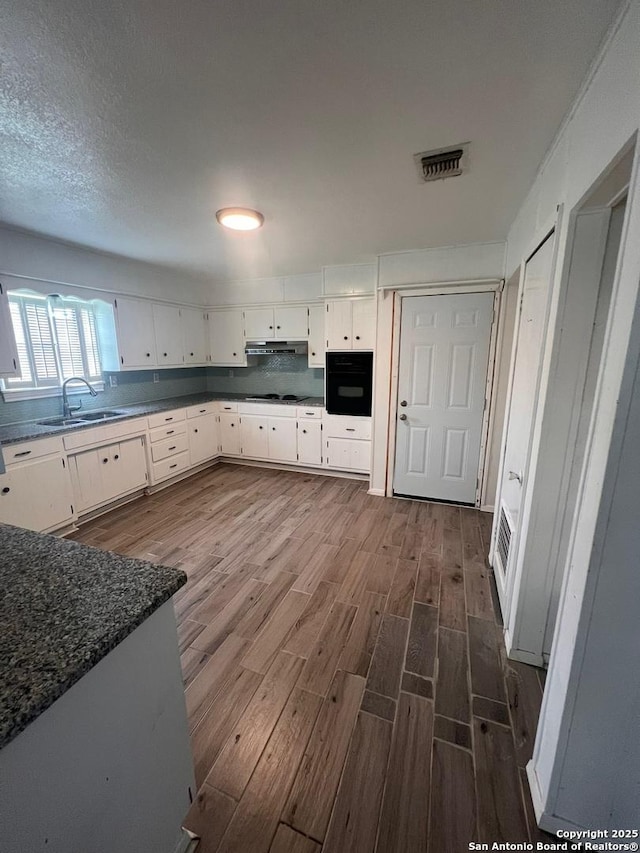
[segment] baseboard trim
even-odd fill
[[[179,842],[173,853],[195,853],[200,843],[200,838],[190,831],[182,827],[182,834]]]
[[[533,763],[531,759],[525,768],[528,781],[537,824],[540,829],[551,834],[557,834],[559,830],[584,831],[587,827],[582,826],[565,819],[549,813],[545,809],[542,795]]]
[[[375,488],[370,488],[367,493],[371,495],[385,497],[385,490],[383,489]]]
[[[363,481],[368,481],[370,476],[353,472],[343,471],[334,469],[308,466],[298,466],[291,464],[245,459],[238,457],[229,457],[221,456],[218,461],[239,465],[289,471],[299,473],[313,474]]]

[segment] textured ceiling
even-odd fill
[[[381,252],[505,238],[508,227],[618,5],[618,0],[283,0],[125,0],[22,0],[4,5],[0,25],[1,78],[0,125],[0,221],[95,248],[192,271],[214,280],[312,272],[324,264],[366,261]],[[412,160],[414,152],[470,140],[470,174],[444,182],[419,185]],[[265,228],[253,234],[228,234],[215,223],[216,208],[238,205],[257,207],[266,215]]]

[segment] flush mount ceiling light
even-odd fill
[[[264,216],[259,212],[251,209],[243,208],[232,208],[230,207],[221,209],[216,212],[216,218],[219,224],[225,227],[233,230],[246,231],[254,230],[262,226],[264,222]]]

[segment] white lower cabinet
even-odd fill
[[[297,423],[295,418],[268,418],[268,459],[276,461],[297,462],[297,431],[296,427]]]
[[[147,472],[143,438],[132,438],[75,454],[69,457],[78,515],[111,502],[132,492],[144,488],[147,484]]]
[[[322,422],[318,420],[298,420],[297,445],[298,463],[305,465],[311,465],[318,466],[322,464]]]
[[[191,418],[188,412],[188,441],[190,461],[190,466],[196,466],[217,456],[218,452],[219,436],[217,417],[215,413],[199,415]]]
[[[14,465],[9,465],[5,473],[0,475],[0,522],[9,524],[41,532],[51,531],[71,523],[74,515],[73,500],[69,471],[63,457],[59,455]]]
[[[326,465],[330,468],[340,469],[357,472],[369,473],[370,465],[371,445],[370,441],[336,438],[328,438],[326,443],[327,447]]]
[[[242,415],[241,427],[242,441],[242,455],[255,458],[268,458],[269,454],[269,420],[267,417],[247,415]]]
[[[330,468],[351,471],[359,473],[369,473],[371,464],[371,417],[358,417],[327,415],[324,422],[324,432],[326,440],[326,455],[323,463]]]
[[[222,412],[219,417],[219,444],[223,455],[240,455],[242,446],[241,441],[241,433],[239,415],[235,413]]]

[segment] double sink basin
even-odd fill
[[[109,419],[123,416],[126,413],[117,411],[102,411],[100,412],[88,412],[84,414],[67,417],[53,418],[38,421],[38,424],[45,426],[66,428],[67,427],[102,421]]]

